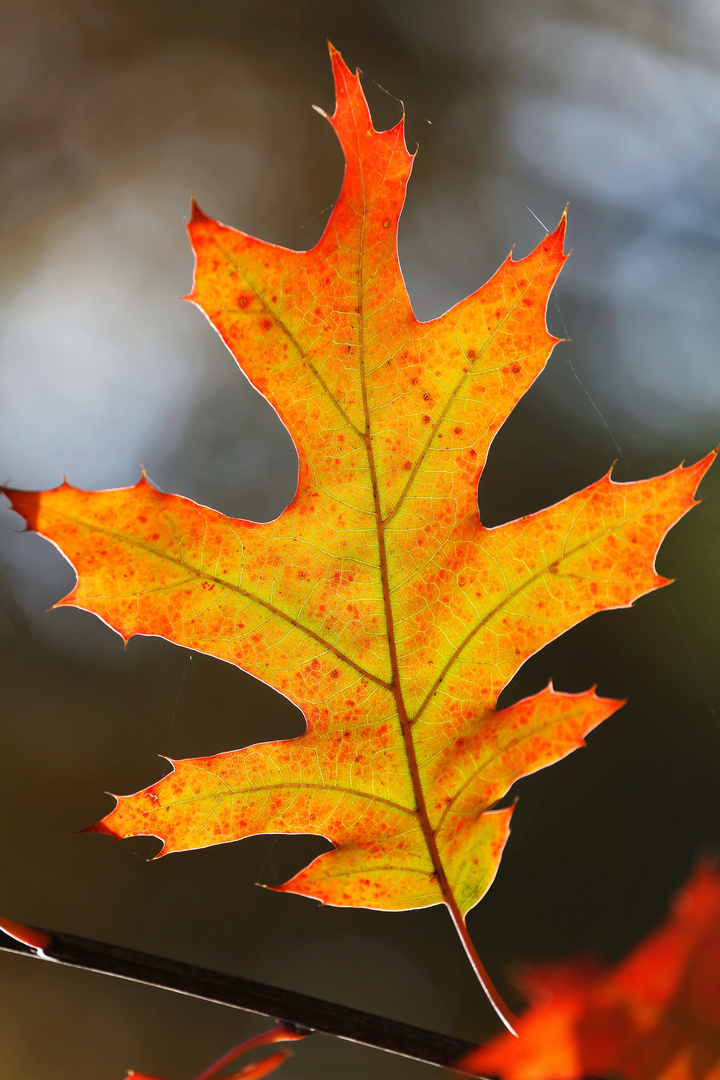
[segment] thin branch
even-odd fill
[[[47,960],[82,969],[106,974],[272,1017],[301,1034],[312,1032],[330,1035],[421,1061],[466,1072],[455,1065],[475,1048],[473,1043],[277,987],[73,935],[27,927],[2,919],[0,925],[7,932],[0,935],[0,950]]]

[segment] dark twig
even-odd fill
[[[474,1048],[472,1043],[277,987],[73,935],[25,927],[2,919],[2,925],[10,936],[0,933],[0,950],[36,957],[83,969],[107,974],[272,1017],[302,1033],[316,1032],[345,1039],[432,1064],[452,1068]]]

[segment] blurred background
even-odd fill
[[[433,318],[488,278],[512,246],[525,255],[570,203],[570,259],[550,305],[549,325],[565,342],[496,439],[479,493],[483,521],[490,526],[553,503],[616,465],[615,479],[638,479],[696,459],[720,441],[720,10],[715,0],[334,0],[1,0],[0,5],[0,253],[0,478],[20,488],[54,487],[62,477],[87,488],[132,485],[142,462],[155,484],[233,514],[265,521],[281,512],[295,491],[296,461],[292,443],[272,411],[248,385],[199,311],[177,300],[191,285],[192,260],[183,227],[193,190],[206,213],[274,242],[305,249],[317,241],[341,183],[342,159],[330,128],[310,107],[334,105],[326,37],[360,68],[378,128],[395,124],[405,103],[409,144],[421,146],[400,231],[400,257],[418,317]],[[229,666],[150,638],[122,641],[92,616],[73,610],[46,611],[74,582],[62,557],[3,507],[0,522],[1,733],[0,780],[0,913],[11,917],[242,974],[473,1040],[498,1030],[442,908],[399,914],[333,909],[254,887],[281,882],[324,846],[318,839],[261,837],[148,863],[158,842],[77,835],[111,808],[104,791],[131,792],[164,774],[158,754],[190,757],[302,732],[302,716],[272,690]],[[652,928],[698,856],[720,842],[720,473],[712,471],[700,490],[704,500],[663,544],[657,568],[677,582],[625,611],[597,615],[530,660],[502,697],[508,702],[546,685],[630,699],[573,757],[520,784],[513,832],[497,881],[468,922],[487,967],[516,1005],[508,979],[516,963],[590,949],[612,962]],[[239,1012],[0,953],[0,1080],[123,1080],[126,1067],[185,1080],[265,1022]],[[284,1078],[430,1078],[436,1070],[317,1036],[299,1046]]]

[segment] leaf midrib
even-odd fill
[[[372,438],[364,359],[364,294],[365,224],[366,214],[364,164],[362,157],[358,152],[357,157],[361,184],[363,212],[360,221],[358,272],[358,350],[361,384],[361,395],[366,427],[365,441],[375,509],[378,541],[379,566],[388,640],[393,695],[406,753],[409,774],[416,804],[415,815],[420,826],[433,869],[433,873],[442,898],[450,910],[456,923],[462,923],[462,916],[443,865],[428,814],[418,766],[414,742],[400,681],[400,672],[390,590],[384,522]]]

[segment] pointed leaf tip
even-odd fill
[[[116,832],[105,824],[104,819],[77,831],[81,834],[91,834],[108,835],[114,840],[121,838]]]
[[[564,245],[567,228],[567,207],[566,207],[555,229],[548,233],[548,239],[552,244],[553,247],[557,247],[564,258],[568,259],[570,252],[564,252]]]
[[[197,201],[193,195],[191,202],[191,209],[190,224],[212,222],[213,219],[206,215],[197,202]]]
[[[37,531],[37,527],[42,493],[37,492],[17,490],[3,487],[2,492],[9,502],[12,510],[17,513],[24,519],[27,531]]]
[[[342,72],[351,78],[356,77],[346,63],[340,51],[328,39],[328,49],[331,62],[333,75],[336,76]]]

